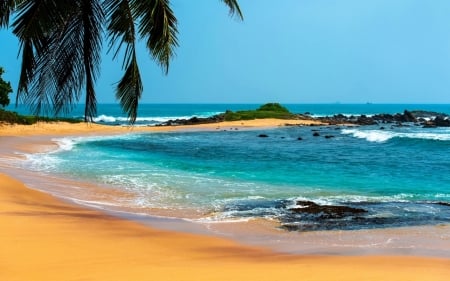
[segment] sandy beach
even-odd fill
[[[63,135],[91,135],[116,134],[130,132],[146,132],[163,131],[186,130],[223,130],[241,128],[241,129],[250,128],[264,128],[277,127],[289,125],[293,126],[296,125],[302,126],[319,125],[324,124],[319,121],[313,120],[292,120],[270,119],[258,119],[254,120],[235,121],[185,126],[187,125],[173,126],[110,126],[92,123],[78,123],[72,124],[63,122],[45,123],[39,122],[33,125],[26,126],[22,125],[16,125],[0,124],[0,136],[25,136],[48,135],[60,136]]]
[[[156,229],[139,223],[114,217],[104,213],[64,202],[50,195],[28,188],[0,165],[0,280],[281,280],[447,280],[450,275],[450,260],[446,258],[437,258],[414,256],[307,256],[280,254],[266,249],[244,245],[223,238]],[[34,143],[42,136],[60,136],[120,134],[129,132],[167,130],[225,130],[234,128],[273,127],[286,125],[309,125],[309,121],[293,120],[257,120],[241,122],[230,122],[197,126],[161,127],[115,127],[92,124],[39,124],[31,126],[0,125],[1,158],[12,157],[15,148],[31,152],[46,145],[52,146],[51,142]],[[13,141],[20,138],[20,142]]]

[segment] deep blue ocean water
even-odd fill
[[[282,226],[289,230],[354,229],[436,224],[450,222],[450,128],[423,128],[412,125],[403,127],[377,126],[355,127],[328,126],[320,127],[289,127],[259,130],[235,130],[203,132],[135,133],[111,137],[60,138],[61,149],[55,152],[30,156],[28,164],[31,169],[59,174],[69,177],[104,184],[136,194],[133,204],[138,207],[180,209],[190,209],[200,212],[204,221],[238,220],[259,217],[279,220]],[[292,112],[309,112],[316,115],[394,113],[417,109],[450,113],[450,105],[287,105]],[[196,115],[208,116],[229,110],[258,108],[258,105],[149,105],[142,110],[142,117],[154,120]],[[345,206],[364,210],[364,212],[337,214],[299,212],[298,201],[311,201],[323,206]],[[121,116],[116,106],[106,105],[99,108],[101,114],[118,120]],[[312,130],[318,130],[320,137],[314,137]],[[267,134],[268,138],[259,138],[258,134]],[[324,138],[330,134],[334,138]]]

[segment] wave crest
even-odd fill
[[[343,134],[350,135],[356,138],[364,139],[370,142],[375,142],[382,143],[394,138],[399,138],[418,139],[429,140],[450,141],[450,131],[444,130],[439,131],[434,133],[428,132],[396,132],[380,130],[371,130],[349,129],[344,129],[340,132]]]
[[[138,117],[135,122],[142,123],[154,124],[159,123],[166,122],[170,120],[183,119],[190,119],[194,117],[205,118],[213,116],[223,112],[205,112],[197,114],[182,116],[156,116]],[[126,117],[120,116],[111,116],[103,114],[98,116],[93,119],[94,122],[113,123],[126,123],[130,120]]]

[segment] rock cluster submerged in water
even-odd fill
[[[329,117],[319,117],[316,119],[331,125],[345,124],[366,125],[372,125],[394,123],[397,125],[401,125],[404,123],[412,123],[426,127],[450,127],[450,116],[446,114],[434,112],[422,111],[411,111],[405,110],[401,115],[400,113],[394,114],[378,114],[371,116],[362,115],[358,116],[347,116],[340,114]]]

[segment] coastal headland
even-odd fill
[[[1,156],[5,161],[0,162],[0,280],[231,280],[421,280],[446,280],[450,274],[450,259],[414,256],[337,256],[315,255],[292,255],[276,253],[266,249],[244,245],[223,238],[156,229],[136,222],[117,218],[107,214],[62,201],[50,195],[28,188],[14,177],[8,168],[7,159],[13,156],[15,150],[35,151],[53,143],[36,143],[38,136],[77,136],[119,134],[142,131],[183,130],[220,130],[285,126],[290,125],[317,125],[319,121],[263,119],[208,124],[193,126],[137,127],[106,126],[95,124],[39,123],[30,126],[16,125],[0,125]]]

